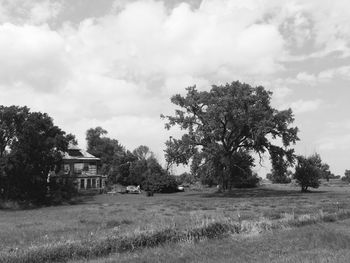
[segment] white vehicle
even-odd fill
[[[184,190],[184,186],[179,186],[177,187],[178,191],[179,191],[183,192]]]
[[[131,186],[127,186],[126,189],[126,193],[130,193],[139,194],[141,193],[140,186],[136,186],[130,185]]]

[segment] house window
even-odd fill
[[[89,164],[88,167],[89,173],[94,174],[94,175],[97,174],[97,166],[94,164]]]
[[[80,189],[85,189],[85,179],[80,179]]]
[[[84,171],[89,171],[89,164],[88,163],[84,163],[83,170]]]
[[[84,164],[82,163],[74,163],[74,173],[81,174],[82,171],[84,167]]]
[[[70,165],[68,164],[64,164],[64,174],[69,174],[70,170]]]
[[[91,179],[87,179],[87,188],[90,189],[91,187]]]
[[[96,184],[96,179],[92,179],[92,188],[96,188],[97,187]]]

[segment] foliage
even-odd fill
[[[134,148],[133,155],[139,160],[146,160],[150,158],[155,158],[154,155],[154,153],[150,150],[148,146],[140,145],[140,146],[135,149]]]
[[[166,128],[169,129],[173,126],[178,126],[186,132],[180,139],[170,138],[166,143],[166,159],[168,163],[182,164],[196,166],[194,172],[201,172],[205,170],[207,175],[217,178],[224,189],[232,187],[236,180],[239,185],[244,177],[250,178],[251,168],[254,161],[250,154],[254,151],[259,155],[269,151],[273,165],[283,161],[284,165],[291,165],[294,161],[294,150],[288,148],[298,140],[296,127],[289,127],[294,120],[291,109],[279,111],[271,107],[270,102],[272,93],[260,86],[254,87],[237,81],[223,86],[213,86],[210,91],[198,91],[195,86],[187,88],[187,96],[174,95],[170,101],[181,108],[176,110],[174,116],[161,116],[167,119]],[[282,140],[282,147],[273,144],[278,139]],[[246,159],[249,154],[251,160]],[[239,164],[245,164],[241,168]]]
[[[270,175],[269,173],[267,179],[268,179],[273,183],[279,183],[283,184],[290,183],[292,179],[287,175],[291,175],[290,174],[288,170],[289,163],[284,159],[278,157],[284,153],[279,152],[282,150],[279,148],[271,147],[270,154],[270,158],[272,162],[272,167]]]
[[[350,170],[345,170],[344,175],[345,176],[340,179],[343,181],[345,181],[350,183]]]
[[[176,192],[177,190],[177,185],[178,185],[174,176],[170,175],[165,171],[154,157],[149,157],[147,160],[147,170],[142,175],[144,179],[145,180],[141,183],[142,189],[148,191],[162,193],[167,193]]]
[[[151,190],[155,192],[170,192],[176,191],[177,187],[175,179],[166,172],[161,166],[148,146],[142,145],[133,150],[132,152],[125,149],[117,140],[106,137],[107,131],[100,127],[88,129],[86,137],[88,148],[88,152],[100,158],[101,158],[102,173],[107,174],[110,182],[113,183],[117,183],[125,186],[130,185],[140,185],[145,190]]]
[[[330,178],[331,179],[335,177],[335,175],[334,174],[330,172],[329,168],[330,168],[328,164],[324,163],[322,163],[320,169],[321,167],[321,178],[326,179],[328,182]]]
[[[118,140],[108,138],[108,137],[103,136],[107,134],[107,131],[100,127],[88,129],[86,133],[87,149],[89,153],[101,159],[102,166],[101,168],[101,172],[108,175],[110,178],[114,171],[115,171],[115,167],[122,163],[126,159],[126,152],[123,146],[119,144]]]
[[[69,143],[75,140],[74,136],[70,134],[68,135],[58,127],[53,124],[53,120],[45,113],[37,112],[31,112],[27,107],[9,106],[11,107],[0,106],[0,152],[0,161],[1,167],[0,176],[1,190],[3,198],[26,200],[30,200],[42,203],[47,196],[47,181],[49,172],[60,166],[62,159],[62,152],[66,151]]]
[[[179,185],[188,185],[192,184],[196,182],[196,179],[193,174],[186,172],[183,173],[178,176],[176,176],[176,180]]]
[[[315,154],[308,157],[300,156],[297,157],[298,162],[295,170],[294,177],[299,185],[301,186],[301,191],[306,192],[309,186],[310,187],[314,188],[318,188],[320,184],[320,178],[322,177],[323,169],[322,171],[323,164],[321,158],[319,154],[315,153]]]
[[[54,180],[50,181],[49,185],[50,189],[50,193],[48,201],[51,204],[61,204],[64,202],[69,201],[75,196],[78,194],[76,186],[74,184],[73,178],[71,179],[66,179],[64,183],[63,182]]]
[[[291,182],[292,174],[293,174],[290,170],[284,171],[282,171],[276,170],[272,168],[271,171],[271,173],[266,174],[266,178],[272,182],[273,183],[283,184],[287,184]]]
[[[176,192],[177,190],[177,185],[178,185],[174,176],[165,173],[157,174],[153,174],[148,171],[146,174],[146,178],[142,185],[142,187],[145,191],[149,191],[159,193],[169,193]]]

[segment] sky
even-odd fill
[[[182,1],[130,0],[31,0],[0,0],[0,105],[27,105],[33,111],[46,112],[54,119],[54,123],[67,132],[75,134],[81,147],[86,147],[85,133],[88,128],[100,126],[108,131],[108,136],[117,140],[128,149],[132,150],[140,145],[148,145],[160,160],[164,160],[164,143],[169,136],[178,137],[181,131],[176,130],[166,131],[160,114],[171,115],[174,110],[169,98],[176,93],[185,94],[185,88],[194,85],[200,90],[209,90],[213,84],[218,85],[238,80],[255,86],[262,85],[273,92],[272,103],[275,108],[282,110],[291,107],[295,116],[295,124],[299,129],[300,140],[295,146],[296,154],[309,155],[318,152],[334,174],[344,175],[345,169],[350,169],[350,90],[350,2],[346,0],[201,0]],[[254,168],[262,177],[270,168],[267,156],[262,166]]]

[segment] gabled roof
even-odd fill
[[[83,150],[76,145],[71,145],[71,143],[68,147],[68,151],[64,153],[63,160],[93,160],[97,161],[101,159],[99,158],[98,158],[87,152],[88,151]]]

